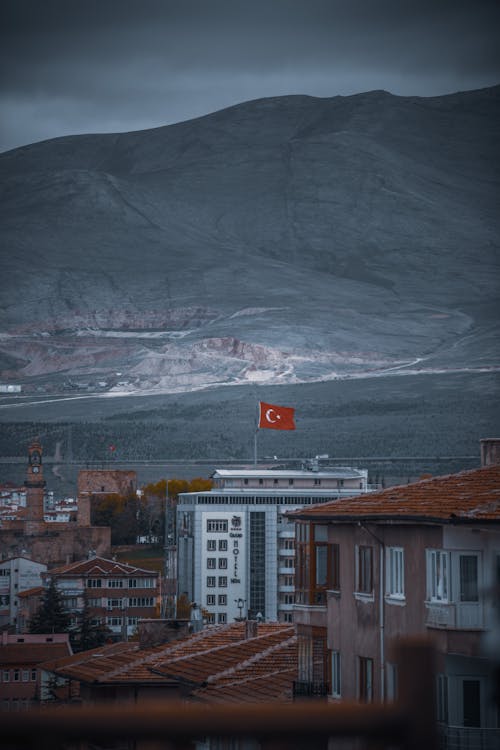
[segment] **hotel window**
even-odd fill
[[[221,569],[227,569],[228,565],[228,561],[227,558],[222,558],[221,556],[218,561],[218,568]]]
[[[214,594],[207,594],[206,599],[206,604],[207,606],[211,606],[215,605],[216,601],[216,598]]]
[[[215,569],[216,567],[216,558],[207,558],[207,569]]]
[[[358,699],[367,703],[373,702],[373,660],[370,658],[358,657]]]
[[[449,589],[449,558],[448,553],[441,550],[427,550],[427,596],[430,601],[434,601],[447,602]]]
[[[221,606],[226,606],[227,604],[227,595],[225,594],[222,594],[218,595],[218,605]]]
[[[216,585],[216,577],[214,576],[208,576],[206,580],[206,583],[207,587],[215,587]]]
[[[225,576],[219,576],[218,581],[218,586],[221,587],[227,587],[227,577]]]
[[[332,697],[341,697],[341,656],[339,651],[332,651],[331,658],[332,691]]]
[[[207,519],[207,532],[228,532],[228,521],[220,519]]]
[[[388,547],[387,552],[386,589],[386,592],[389,597],[403,599],[405,595],[404,584],[404,549],[397,547]]]
[[[361,545],[357,547],[357,557],[356,561],[357,565],[357,586],[356,591],[359,593],[372,594],[373,588],[373,550],[371,546],[365,546]]]
[[[227,539],[220,539],[218,542],[218,547],[219,551],[227,551],[228,547],[228,543]]]

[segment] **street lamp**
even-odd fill
[[[246,601],[240,597],[240,598],[234,600],[239,610],[239,616],[237,619],[241,621],[242,620],[244,619],[242,613],[243,609],[245,605]]]

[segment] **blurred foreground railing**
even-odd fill
[[[364,705],[344,702],[332,703],[306,701],[289,704],[251,704],[226,706],[185,703],[103,704],[93,707],[77,707],[63,706],[17,714],[2,714],[0,734],[5,747],[41,749],[114,747],[135,748],[191,748],[195,741],[205,741],[209,738],[252,738],[263,748],[304,748],[327,748],[329,738],[358,738],[373,741],[377,748],[398,747],[414,750],[437,750],[437,739],[434,706],[433,652],[426,642],[412,641],[400,647],[398,656],[400,695],[397,703]]]

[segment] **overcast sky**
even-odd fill
[[[185,120],[249,99],[288,94],[306,94],[323,97],[349,94],[382,88],[395,94],[430,96],[500,84],[500,1],[492,0],[246,0],[0,0],[0,56],[2,76],[0,94],[0,150],[66,134],[137,130]]]

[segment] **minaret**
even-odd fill
[[[26,496],[26,506],[27,510],[25,530],[27,535],[40,533],[45,530],[44,513],[44,490],[46,483],[43,477],[42,450],[40,443],[36,440],[29,446],[28,453],[28,459],[27,476],[24,484],[27,489]]]

